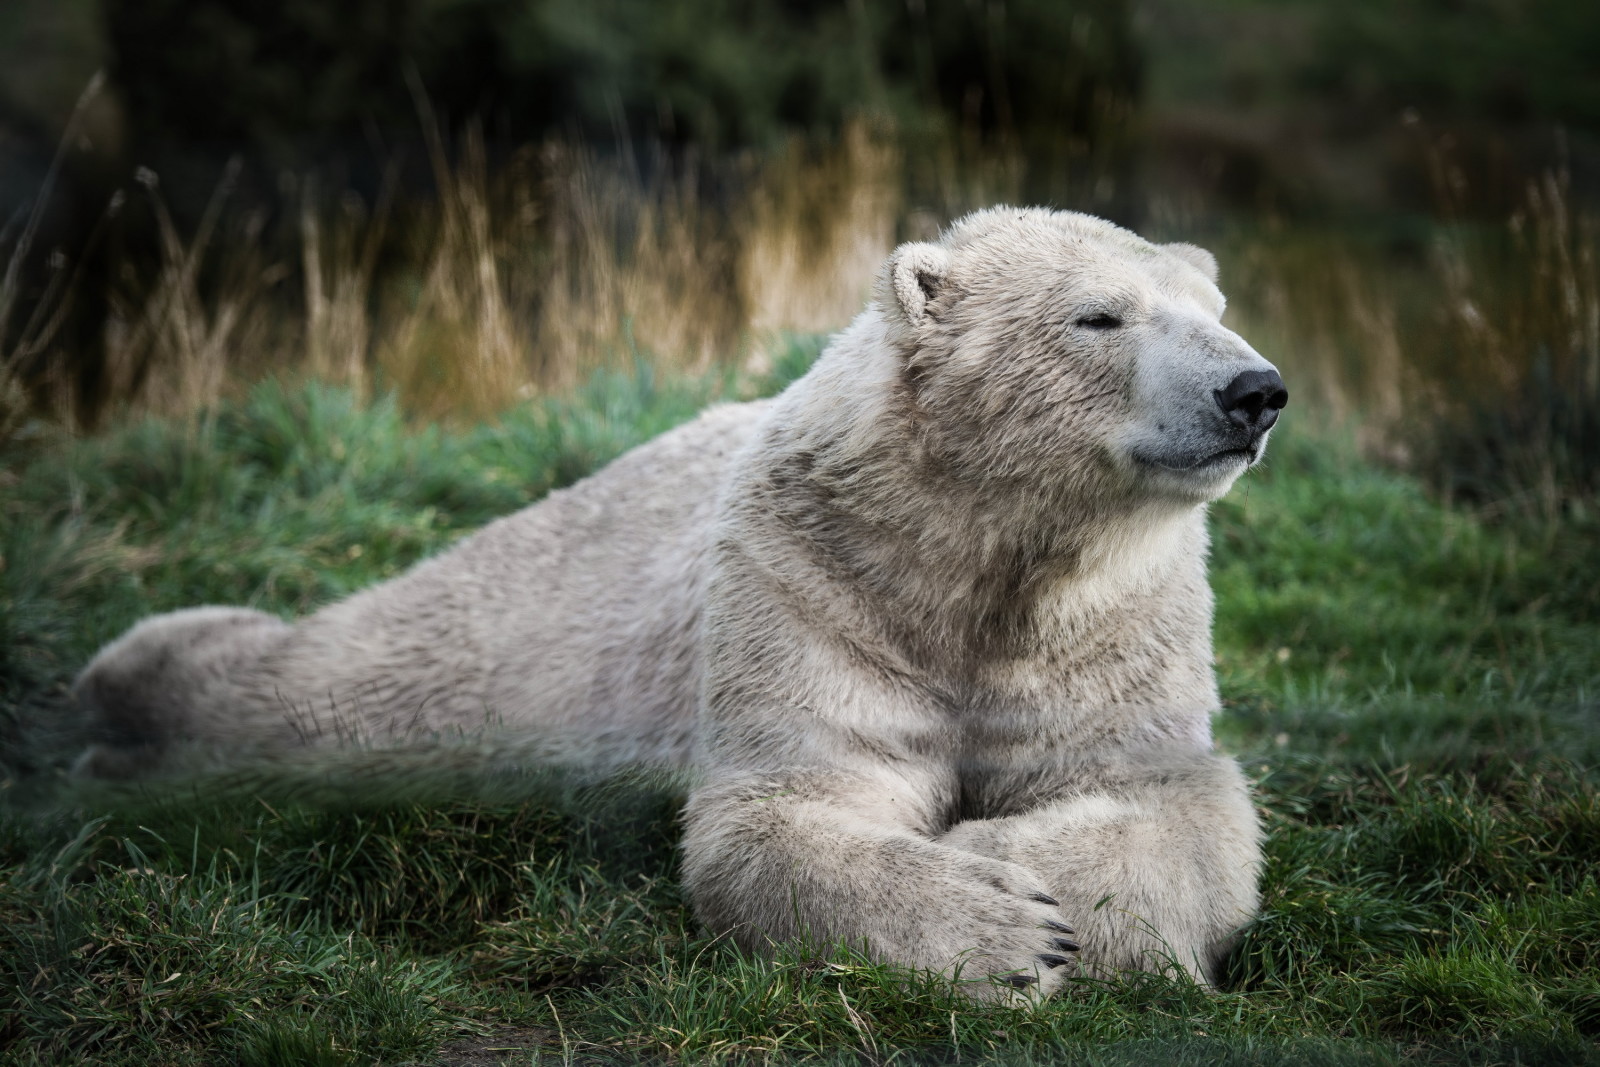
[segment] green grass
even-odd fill
[[[1164,1064],[1600,1063],[1600,592],[1600,515],[1575,508],[1559,523],[1482,520],[1431,501],[1412,480],[1365,465],[1345,440],[1283,433],[1269,462],[1214,511],[1219,663],[1226,706],[1218,731],[1254,777],[1270,834],[1263,915],[1244,934],[1219,993],[1163,975],[1076,984],[1042,1010],[971,1006],[939,981],[893,971],[823,946],[789,946],[771,961],[748,958],[697,930],[674,881],[677,786],[652,779],[580,782],[493,768],[481,776],[357,759],[337,768],[248,772],[153,793],[65,785],[65,684],[94,648],[149,611],[222,601],[296,614],[380,579],[692,414],[710,400],[778,386],[815,348],[800,345],[772,382],[605,377],[571,399],[518,409],[493,425],[454,429],[410,426],[389,404],[359,407],[337,390],[263,387],[199,425],[145,424],[85,442],[37,440],[10,454],[0,497],[0,1013],[0,1062],[159,1064],[464,1063],[487,1048],[511,1062],[693,1061]]]

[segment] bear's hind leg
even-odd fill
[[[73,765],[74,774],[90,777],[130,778],[156,769],[174,747],[190,741],[225,745],[249,732],[236,726],[246,713],[236,679],[285,638],[293,628],[274,616],[242,608],[200,607],[148,618],[100,651],[80,675],[73,687],[89,745]]]

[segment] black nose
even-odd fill
[[[1276,370],[1256,370],[1243,372],[1233,379],[1226,388],[1217,390],[1214,395],[1219,406],[1231,421],[1241,427],[1263,432],[1273,426],[1280,410],[1287,404],[1288,396],[1283,380]]]

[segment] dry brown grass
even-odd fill
[[[350,192],[329,204],[312,177],[298,181],[294,255],[287,256],[263,234],[263,217],[233,204],[237,165],[229,166],[193,232],[184,234],[171,217],[156,175],[142,170],[136,178],[159,239],[159,265],[152,273],[125,264],[114,286],[105,340],[104,392],[118,416],[179,416],[209,409],[229,392],[268,374],[315,377],[364,391],[395,389],[408,409],[424,415],[482,417],[532,394],[569,388],[599,367],[644,356],[664,367],[694,372],[735,359],[759,365],[770,343],[787,333],[828,331],[843,325],[864,302],[875,268],[892,245],[900,212],[899,156],[887,137],[860,124],[828,147],[795,143],[781,152],[730,163],[713,194],[700,187],[694,163],[652,160],[647,179],[631,158],[605,160],[588,148],[553,142],[524,152],[492,174],[481,136],[469,128],[452,152],[429,120],[428,152],[437,195],[426,201],[398,204],[392,175],[372,206]],[[44,391],[47,414],[73,425],[82,421],[66,385],[79,364],[71,352],[50,349],[54,334],[31,325],[0,358],[0,391],[12,429],[39,400],[23,388],[22,367],[64,386]],[[0,307],[0,327],[18,294],[17,273],[31,250],[14,241]],[[56,291],[39,305],[41,322],[66,311],[68,271],[59,271]]]
[[[161,198],[157,176],[145,170],[136,175],[148,197],[160,240],[160,267],[149,280],[125,269],[112,299],[112,313],[106,338],[107,393],[120,398],[135,412],[170,416],[195,412],[212,406],[241,378],[269,366],[270,346],[262,342],[274,329],[268,298],[273,281],[281,269],[267,262],[260,241],[264,221],[259,213],[244,214],[227,244],[212,256],[213,246],[224,219],[239,167],[233,162],[215,190],[193,235],[185,239]],[[215,286],[202,295],[200,274],[212,262],[216,273]]]
[[[310,178],[298,185],[297,254],[269,253],[260,218],[230,205],[231,168],[192,233],[182,234],[167,212],[155,175],[139,175],[160,236],[160,269],[119,280],[106,337],[106,388],[119,413],[173,416],[206,410],[229,392],[268,374],[315,377],[366,391],[395,389],[406,409],[427,417],[490,415],[524,397],[571,388],[598,368],[644,358],[663,368],[695,373],[728,362],[760,368],[774,338],[837,329],[862,305],[878,263],[899,236],[928,236],[946,216],[985,201],[992,189],[1016,184],[1017,160],[923,167],[917,183],[940,202],[941,217],[905,199],[907,165],[892,135],[858,123],[829,145],[803,142],[711,170],[686,160],[603,158],[589,148],[549,142],[492,169],[481,138],[469,128],[451,149],[424,112],[436,196],[402,203],[391,175],[373,206],[350,194],[330,203]],[[1449,491],[1559,507],[1574,485],[1593,489],[1600,457],[1600,235],[1594,215],[1575,209],[1564,177],[1549,174],[1529,184],[1524,207],[1504,225],[1444,221],[1424,254],[1406,258],[1344,232],[1258,224],[1221,249],[1234,325],[1283,368],[1295,386],[1297,419],[1354,426],[1369,450],[1391,461],[1422,465]],[[15,427],[31,402],[19,369],[42,362],[64,384],[76,362],[49,347],[71,294],[70,268],[55,271],[53,292],[24,328],[5,331],[30,230],[23,230],[0,286],[0,334],[14,339],[0,358],[0,435]],[[76,414],[60,401],[54,414],[70,424]],[[42,390],[46,404],[72,390]]]
[[[1424,250],[1397,255],[1383,242],[1335,231],[1251,233],[1225,253],[1225,287],[1234,297],[1234,325],[1280,365],[1297,388],[1296,417],[1352,428],[1372,455],[1422,471],[1446,494],[1505,510],[1536,509],[1551,518],[1574,498],[1600,492],[1600,219],[1574,201],[1566,175],[1549,172],[1528,182],[1521,207],[1503,222],[1450,217],[1434,225]]]
[[[58,382],[50,380],[62,361],[48,356],[70,309],[80,275],[59,252],[49,257],[44,291],[24,320],[20,318],[25,285],[24,274],[44,214],[49,192],[59,173],[69,146],[76,138],[89,106],[103,88],[104,77],[97,73],[81,95],[45,175],[42,192],[28,208],[0,225],[0,251],[6,251],[4,270],[0,274],[0,443],[10,438],[34,411],[35,401],[25,377],[44,356],[46,387],[53,394],[61,394]],[[97,227],[90,240],[97,241],[103,230]],[[113,201],[108,216],[120,206],[120,201]]]
[[[184,241],[173,226],[153,176],[143,176],[162,239],[162,267],[148,286],[120,293],[108,343],[110,391],[131,412],[174,415],[208,408],[228,389],[267,371],[311,376],[367,390],[377,384],[398,390],[406,407],[425,415],[485,416],[534,393],[570,388],[598,367],[643,355],[669,368],[695,372],[734,358],[759,363],[769,342],[785,333],[827,331],[845,324],[867,295],[874,270],[893,243],[898,212],[898,157],[882,138],[860,127],[824,150],[797,145],[770,158],[744,160],[730,184],[739,192],[733,202],[715,201],[695,185],[695,167],[658,162],[648,182],[628,160],[604,162],[588,149],[554,143],[521,155],[500,173],[491,175],[481,137],[469,130],[453,157],[437,136],[429,141],[438,198],[406,213],[401,234],[386,244],[400,222],[390,193],[371,209],[351,194],[329,209],[310,180],[301,185],[298,230],[301,291],[289,304],[272,287],[288,271],[265,257],[258,227],[246,224],[224,248],[215,240],[233,176],[226,175],[193,236]],[[402,262],[377,269],[380,250],[397,246]],[[202,265],[212,273],[205,300],[196,282]]]

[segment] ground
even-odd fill
[[[972,1006],[942,985],[866,963],[839,949],[794,947],[770,961],[748,958],[696,930],[675,883],[675,784],[659,781],[574,782],[465,765],[445,771],[370,765],[267,770],[157,794],[70,789],[56,777],[63,686],[91,651],[143,613],[202,602],[242,603],[293,614],[366,585],[687,417],[710,398],[777,387],[727,378],[658,380],[643,374],[602,378],[573,399],[517,409],[492,425],[450,429],[409,426],[392,407],[321,388],[263,387],[198,424],[153,423],[76,444],[40,436],[11,446],[0,478],[0,988],[0,1062],[317,1064],[662,1061],[1061,1063],[1600,1063],[1600,729],[1600,516],[1575,505],[1559,518],[1484,517],[1437,503],[1413,479],[1366,463],[1346,436],[1285,421],[1270,458],[1213,511],[1219,671],[1226,706],[1217,731],[1254,779],[1269,833],[1264,909],[1235,952],[1219,993],[1164,975],[1076,985],[1042,1010]]]

